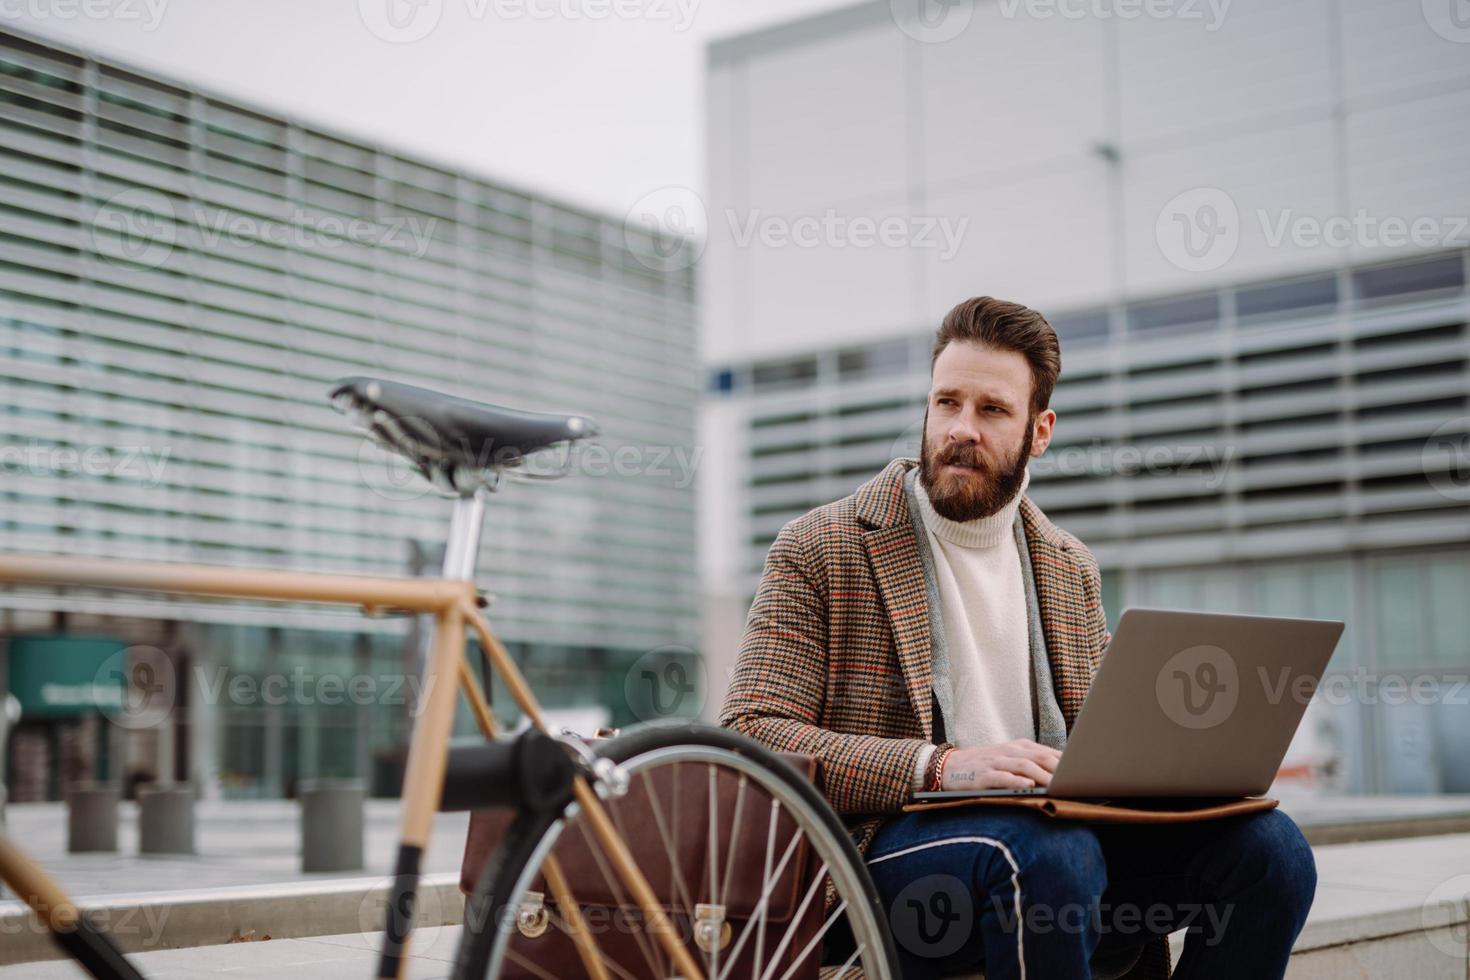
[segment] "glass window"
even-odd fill
[[[1342,669],[1353,661],[1351,638],[1351,581],[1347,565],[1337,562],[1315,562],[1307,564],[1273,564],[1263,566],[1252,574],[1254,579],[1254,606],[1252,611],[1262,615],[1342,620],[1347,625],[1329,668]]]
[[[805,357],[792,360],[770,361],[754,365],[752,376],[752,385],[758,391],[766,389],[790,386],[814,381],[817,374],[817,363],[815,357]]]
[[[1352,577],[1345,563],[1315,564],[1306,569],[1306,591],[1307,601],[1302,614],[1314,618],[1341,620],[1346,625],[1328,669],[1343,669],[1357,661],[1354,605],[1352,593]]]
[[[1337,278],[1330,275],[1239,289],[1237,293],[1237,316],[1244,319],[1282,313],[1296,313],[1335,307],[1338,301]]]
[[[1463,288],[1465,282],[1464,257],[1456,253],[1426,261],[1398,264],[1358,270],[1353,273],[1354,290],[1358,299],[1367,301],[1410,294]]]
[[[854,377],[898,374],[907,369],[911,347],[907,340],[872,345],[840,351],[838,355],[838,372],[844,378]]]
[[[366,776],[359,768],[359,714],[366,709],[352,702],[350,698],[343,698],[344,703],[320,706],[313,719],[316,727],[314,758],[302,760],[304,764],[314,762],[314,773],[317,778],[344,778]]]
[[[1299,567],[1287,566],[1271,566],[1261,569],[1256,575],[1256,595],[1255,611],[1267,616],[1303,616],[1308,603],[1303,572]]]
[[[733,391],[735,387],[735,374],[733,368],[720,368],[710,372],[709,391],[713,393],[724,394]]]
[[[1096,338],[1100,339],[1108,337],[1110,328],[1109,315],[1104,309],[1059,315],[1048,319],[1061,341],[1080,340]]]
[[[1207,611],[1236,613],[1244,611],[1244,600],[1242,595],[1244,578],[1236,569],[1211,569],[1198,573],[1199,595],[1196,608]]]
[[[1425,645],[1425,618],[1423,614],[1423,581],[1421,561],[1414,559],[1397,559],[1379,564],[1373,571],[1371,578],[1376,628],[1375,647],[1378,663],[1386,665],[1402,665],[1420,663]]]
[[[1429,648],[1426,659],[1433,664],[1458,667],[1470,665],[1470,582],[1470,552],[1438,557],[1426,564],[1427,580]]]
[[[1194,609],[1195,591],[1192,583],[1185,575],[1153,573],[1149,575],[1145,588],[1146,600],[1145,605],[1152,608],[1175,609]]]
[[[220,710],[219,780],[225,798],[259,798],[267,794],[262,778],[265,768],[265,730],[256,713],[244,708],[228,706]]]
[[[1101,600],[1103,604],[1109,630],[1115,630],[1119,618],[1124,607],[1125,601],[1122,591],[1122,576],[1117,570],[1102,570],[1101,575]]]
[[[1212,328],[1219,322],[1219,293],[1212,293],[1133,304],[1128,309],[1128,321],[1130,333],[1152,336],[1198,332]]]
[[[1249,580],[1240,569],[1194,568],[1188,569],[1171,568],[1149,571],[1144,581],[1145,601],[1140,604],[1150,608],[1236,613],[1248,611],[1249,605],[1253,600],[1246,587]]]

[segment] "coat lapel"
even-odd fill
[[[1067,553],[1067,545],[1054,526],[1028,497],[1023,497],[1020,509],[1032,563],[1039,607],[1055,691],[1068,731],[1074,723],[1095,666],[1087,644],[1084,603],[1086,591],[1081,572]]]
[[[905,686],[926,740],[933,738],[931,643],[929,609],[924,569],[909,516],[902,483],[906,469],[915,461],[903,459],[893,461],[884,471],[857,491],[856,516],[872,528],[863,538],[876,585],[888,614]]]

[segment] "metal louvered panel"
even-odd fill
[[[326,387],[342,374],[377,373],[473,398],[535,410],[583,411],[602,423],[601,457],[574,459],[574,472],[559,484],[510,484],[490,502],[480,577],[496,595],[496,623],[509,640],[643,649],[668,643],[695,645],[692,480],[680,480],[673,451],[692,460],[696,397],[693,276],[689,269],[655,273],[636,263],[620,222],[323,131],[7,31],[0,35],[0,356],[0,550],[199,561],[396,575],[403,568],[406,540],[442,536],[448,505],[388,466],[325,402]],[[307,607],[273,619],[245,605],[11,591],[0,604],[12,608],[353,630],[353,618]]]
[[[1083,538],[1105,567],[1167,566],[1198,561],[1207,553],[1241,560],[1299,551],[1470,541],[1470,507],[1451,460],[1434,451],[1433,439],[1470,435],[1470,251],[1431,254],[1386,266],[1346,267],[1334,273],[1343,280],[1384,275],[1415,283],[1420,266],[1437,286],[1382,299],[1348,291],[1339,303],[1242,321],[1227,315],[1210,338],[1124,336],[1092,345],[1062,341],[1064,369],[1052,401],[1058,416],[1052,446],[1033,466],[1032,495],[1054,521]],[[847,494],[896,456],[916,454],[928,375],[927,355],[884,377],[843,377],[839,351],[813,352],[815,382],[782,387],[783,372],[759,363],[730,369],[753,380],[734,393],[746,417],[746,569],[758,573],[771,540],[787,520]],[[1234,311],[1240,296],[1278,288],[1273,284],[1244,283],[1218,291],[1219,308]],[[1127,323],[1128,308],[1053,317],[1057,322],[1094,313]],[[924,351],[931,335],[915,333],[906,341]]]

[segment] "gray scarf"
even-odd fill
[[[1066,740],[1065,721],[1055,696],[1033,571],[1023,520],[1018,509],[1013,526],[1017,549],[1020,555],[1027,606],[1028,629],[1033,681],[1032,693],[1034,741],[1061,750]],[[909,469],[904,482],[908,508],[925,574],[931,633],[931,660],[934,696],[942,718],[953,718],[953,699],[942,610],[932,552],[917,500],[918,466]]]

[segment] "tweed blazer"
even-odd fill
[[[933,739],[930,620],[925,574],[903,484],[904,475],[918,460],[899,457],[850,496],[818,508],[784,526],[769,550],[719,721],[775,750],[813,755],[821,762],[825,794],[865,853],[881,820],[896,814],[909,797],[919,754]],[[1023,496],[1018,510],[1026,536],[1055,693],[1069,733],[1109,640],[1096,560],[1080,540],[1050,522],[1029,497]],[[1154,942],[1129,978],[1169,976],[1167,943]]]

